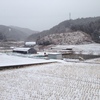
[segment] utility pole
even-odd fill
[[[71,20],[71,13],[69,13],[69,20]]]

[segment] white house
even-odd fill
[[[36,42],[25,42],[25,47],[34,47],[36,44]]]

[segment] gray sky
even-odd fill
[[[69,18],[69,13],[71,13],[71,18],[73,19],[85,17],[91,17],[100,16],[100,0],[0,0],[0,24],[3,25],[12,25],[16,26],[29,28],[34,30],[39,31],[50,29],[52,27],[65,20],[68,20]]]

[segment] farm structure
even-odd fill
[[[25,42],[24,46],[27,47],[34,47],[36,44],[36,42]]]
[[[38,52],[33,48],[16,48],[12,50],[14,51],[13,52],[25,54],[36,54]]]
[[[48,53],[48,58],[51,59],[62,59],[62,54],[58,53],[50,53],[49,55]]]

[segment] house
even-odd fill
[[[48,58],[51,59],[62,59],[62,54],[58,53],[50,53],[49,55],[48,53]]]
[[[36,44],[36,42],[25,42],[24,46],[27,47],[34,47]]]
[[[14,47],[13,52],[25,54],[36,54],[38,52],[33,48],[15,48]]]

